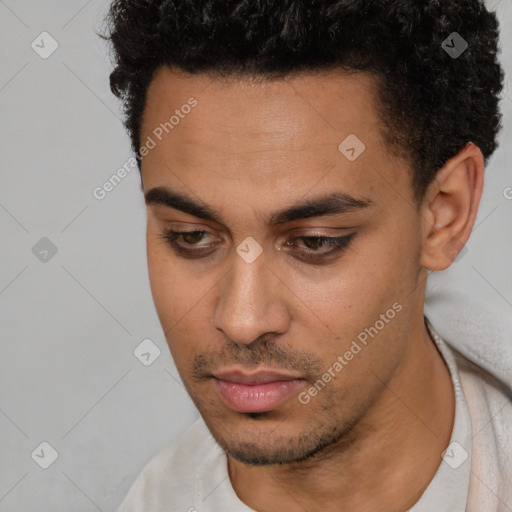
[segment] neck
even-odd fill
[[[442,460],[441,455],[448,445],[452,433],[455,410],[455,397],[449,370],[423,323],[412,337],[414,342],[404,363],[385,386],[383,393],[350,433],[350,438],[328,448],[307,461],[295,465],[249,466],[228,457],[229,473],[232,485],[239,498],[250,507],[261,512],[317,510],[321,508],[326,512],[357,510],[361,512],[377,510],[395,512],[407,511],[417,502],[434,476]]]

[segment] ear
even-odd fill
[[[444,270],[449,267],[464,247],[472,231],[478,210],[483,188],[485,164],[481,150],[472,143],[468,143],[458,154],[450,159],[438,172],[434,180],[428,189],[422,204],[422,223],[423,245],[421,259],[421,266],[431,270]]]

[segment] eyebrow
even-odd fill
[[[268,217],[268,225],[275,226],[298,220],[326,216],[351,213],[367,209],[373,205],[373,201],[366,198],[356,198],[341,192],[335,192],[310,198],[304,201],[275,212]],[[196,217],[224,225],[221,215],[207,204],[193,199],[184,194],[173,191],[165,187],[156,187],[145,193],[145,204],[150,205],[160,205],[178,210]]]

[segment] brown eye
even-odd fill
[[[204,232],[200,231],[194,231],[196,232],[191,232],[183,233],[181,234],[183,241],[187,243],[192,245],[196,244],[201,241],[201,240],[203,236]]]
[[[319,260],[332,258],[340,253],[349,247],[355,234],[353,233],[347,236],[339,237],[313,236],[304,236],[295,238],[294,240],[301,240],[307,249],[305,250],[299,248],[296,252],[300,254],[302,258],[309,260]],[[287,242],[287,247],[297,247],[295,243]],[[321,249],[326,247],[331,250],[322,251]]]
[[[349,235],[340,237],[316,236],[303,236],[294,238],[290,241],[286,242],[286,246],[300,258],[314,262],[331,259],[349,247],[353,238],[355,233]],[[160,237],[170,244],[175,252],[186,258],[195,259],[206,257],[212,254],[215,248],[215,244],[201,245],[200,242],[209,235],[213,237],[209,232],[202,230],[183,232],[171,230],[167,230]],[[305,249],[299,244],[293,243],[297,241],[301,241]]]
[[[163,240],[167,242],[171,246],[173,250],[184,257],[192,259],[200,258],[211,254],[213,246],[212,244],[203,246],[198,243],[207,235],[211,235],[207,231],[201,230],[189,232],[182,232],[170,230],[166,230],[163,234],[160,235]],[[180,243],[179,240],[181,240],[185,243]],[[196,249],[192,249],[192,247],[196,247]]]
[[[309,250],[310,249],[317,251],[316,250],[320,249],[325,246],[326,243],[332,243],[332,239],[331,239],[324,237],[302,237],[302,239]]]
[[[168,230],[161,236],[166,240],[173,245],[175,245],[175,241],[180,239],[184,241],[186,245],[197,245],[197,243],[201,241],[204,235],[209,234],[205,231],[181,232],[178,231]]]

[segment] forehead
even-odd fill
[[[142,161],[144,183],[152,187],[171,182],[179,187],[186,183],[192,188],[215,183],[215,189],[237,186],[240,195],[250,188],[252,197],[276,196],[276,190],[300,196],[313,187],[320,193],[336,187],[350,195],[371,197],[372,190],[383,185],[382,173],[387,174],[385,181],[403,187],[403,177],[382,139],[382,127],[376,105],[376,81],[371,75],[364,73],[349,74],[338,71],[318,73],[301,73],[286,78],[260,82],[249,79],[213,78],[207,74],[190,75],[163,67],[157,71],[148,89],[141,131],[141,144],[145,143],[149,137],[157,143]],[[346,146],[355,146],[357,160],[351,160],[343,152]]]
[[[316,134],[325,137],[326,132],[339,135],[350,132],[364,132],[378,123],[375,105],[376,80],[367,73],[344,73],[338,70],[319,73],[300,73],[281,79],[258,81],[248,78],[213,78],[206,74],[192,75],[162,67],[156,72],[148,89],[143,120],[143,130],[149,132],[156,126],[169,120],[170,116],[193,96],[197,101],[198,106],[186,124],[190,129],[179,135],[197,140],[233,144],[233,153],[245,151],[243,147],[237,149],[236,142],[248,142],[247,136],[257,136],[249,140],[255,147],[260,145],[262,149],[289,148],[306,146]]]

